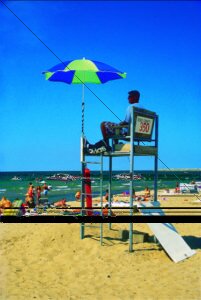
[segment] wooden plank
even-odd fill
[[[196,253],[196,251],[191,249],[181,236],[178,233],[174,226],[170,223],[148,223],[148,225],[166,252],[171,258],[176,263],[190,257]],[[161,208],[159,208],[159,202],[153,204],[149,202],[150,203],[144,203],[139,205],[139,211],[140,210],[142,214],[147,215],[166,215],[165,214]],[[140,209],[140,207],[152,207],[156,205],[156,209],[148,209],[144,210]]]

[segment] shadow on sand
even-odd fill
[[[185,241],[189,246],[190,248],[195,250],[196,249],[201,249],[201,238],[192,236],[182,236]]]

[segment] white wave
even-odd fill
[[[66,188],[68,189],[61,188],[63,189],[55,188],[50,191],[51,192],[60,191],[61,192],[65,192],[70,190],[72,189]]]
[[[70,189],[66,186],[56,186],[57,189]]]

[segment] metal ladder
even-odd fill
[[[86,197],[85,188],[85,184],[84,171],[88,164],[93,165],[100,165],[100,178],[99,176],[100,184],[100,193],[101,217],[103,214],[103,154],[97,155],[96,156],[100,158],[100,161],[89,161],[85,158],[89,156],[92,157],[92,155],[88,155],[84,153],[83,137],[81,137],[81,170],[82,174],[81,179],[82,184],[81,185],[81,212],[82,216],[84,215],[85,205],[85,195]],[[100,225],[85,225],[85,223],[81,223],[80,226],[80,238],[83,239],[84,239],[85,233],[85,227],[94,228],[100,228],[100,243],[102,246],[103,240],[103,223],[100,223]],[[92,190],[92,197],[94,193]],[[92,200],[93,202],[93,197]]]

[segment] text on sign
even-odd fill
[[[148,118],[139,116],[137,116],[136,121],[135,132],[137,133],[141,133],[149,135],[151,134],[153,122],[153,119]]]

